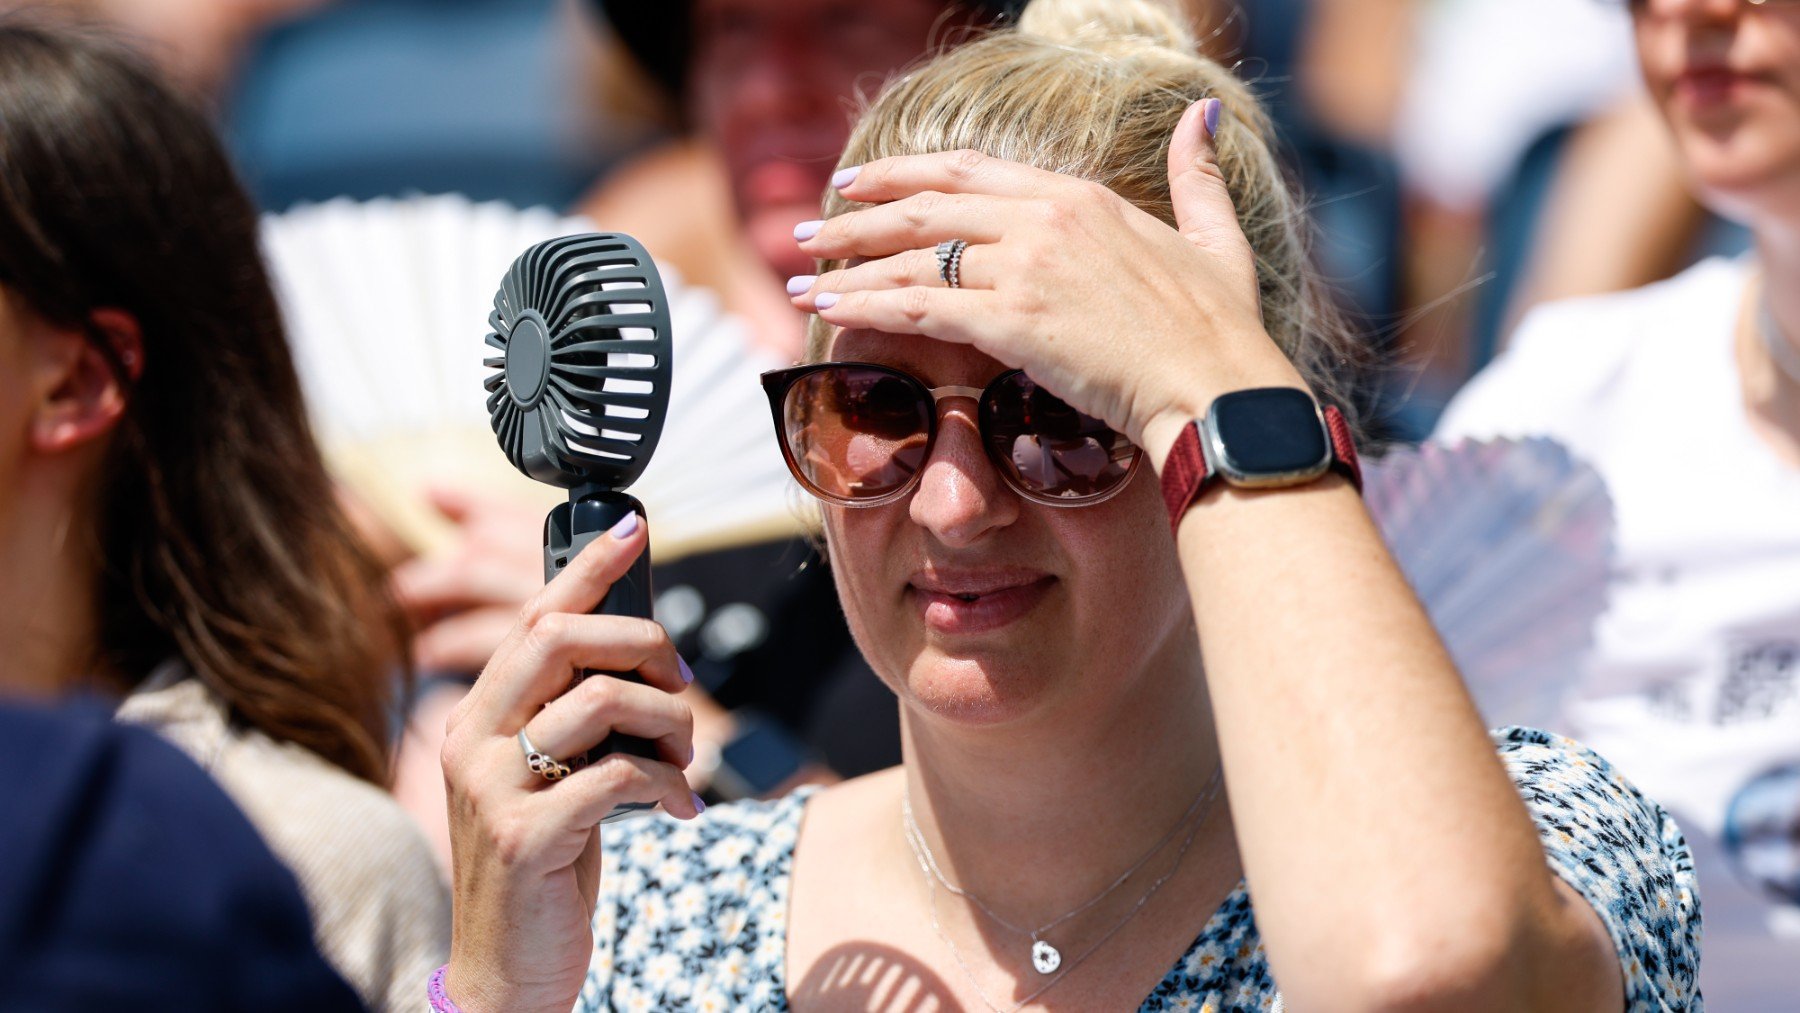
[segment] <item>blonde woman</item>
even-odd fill
[[[1342,418],[1332,368],[1343,355],[1307,274],[1295,201],[1283,187],[1255,101],[1163,8],[1121,0],[1043,0],[1017,26],[939,57],[887,87],[853,134],[823,220],[796,232],[826,271],[795,283],[797,306],[819,313],[807,365],[766,376],[783,452],[803,486],[820,498],[840,596],[861,650],[900,700],[906,760],[900,768],[765,805],[722,806],[701,816],[680,772],[690,753],[679,660],[655,626],[582,615],[645,542],[634,518],[597,543],[531,604],[452,722],[444,756],[453,822],[456,903],[453,960],[430,986],[438,1009],[1272,1009],[1696,1009],[1698,907],[1680,831],[1591,752],[1537,732],[1484,730],[1437,638],[1362,509]],[[662,761],[613,756],[552,784],[527,765],[526,751],[567,758],[613,728],[660,739]],[[595,820],[623,800],[659,800],[671,816],[595,830]],[[1204,482],[1194,420],[1204,418],[1230,479]],[[563,695],[574,668],[637,669],[648,685],[593,678]]]

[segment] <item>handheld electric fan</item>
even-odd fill
[[[654,263],[639,242],[619,234],[581,234],[534,244],[515,260],[496,295],[486,343],[500,353],[484,363],[499,370],[485,381],[491,425],[511,464],[533,479],[569,489],[568,499],[547,516],[543,538],[546,583],[590,543],[643,504],[623,491],[641,475],[658,443],[666,413],[673,364],[669,300]],[[649,618],[653,614],[649,550],[645,551],[599,604],[595,613]],[[615,751],[654,757],[653,743],[615,733],[583,757],[564,759],[577,767]]]

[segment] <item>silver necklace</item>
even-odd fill
[[[910,804],[910,789],[903,789],[903,827],[906,840],[928,884],[930,917],[935,934],[944,942],[978,996],[995,1013],[1014,1013],[1053,987],[1132,921],[1180,866],[1205,819],[1203,812],[1198,819],[1192,818],[1216,796],[1221,774],[1217,770],[1187,811],[1150,850],[1091,900],[1031,931],[1006,920],[974,894],[951,883],[943,873],[920,830]],[[1012,1006],[1003,1008],[989,999],[962,953],[942,926],[937,913],[937,889],[940,885],[948,892],[968,900],[992,920],[1017,934],[1030,936],[1033,942],[1033,966],[1042,974],[1056,974],[1048,982]],[[1192,823],[1169,869],[1151,883],[1130,910],[1093,944],[1064,966],[1060,951],[1038,936],[1095,905],[1125,882],[1166,846],[1182,825]]]
[[[1800,353],[1787,338],[1774,316],[1767,292],[1767,281],[1765,277],[1764,290],[1760,303],[1758,318],[1760,336],[1771,358],[1778,367],[1793,383],[1800,384]]]
[[[1020,926],[1002,916],[976,895],[950,882],[924,839],[910,803],[910,785],[903,789],[903,816],[905,833],[916,857],[920,857],[930,875],[948,892],[969,901],[996,923],[1018,935],[1026,936],[1033,942],[1031,954],[1034,968],[1041,974],[1054,973],[1061,964],[1062,957],[1058,949],[1041,938],[1044,933],[1092,908],[1120,887],[1166,846],[1176,833],[1214,795],[1221,773],[1216,768],[1213,776],[1170,830],[1136,861],[1096,895],[1077,907],[1034,928]]]

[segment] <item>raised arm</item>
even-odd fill
[[[595,540],[525,607],[510,633],[449,721],[443,755],[451,824],[455,902],[451,961],[444,983],[449,996],[465,1013],[493,1011],[567,1013],[576,1000],[595,944],[590,928],[600,877],[600,819],[622,802],[656,802],[681,819],[696,816],[701,804],[680,773],[692,759],[692,715],[678,696],[691,679],[663,628],[648,620],[587,614],[645,547],[645,528],[633,514],[607,535]],[[657,742],[659,760],[616,753],[552,783],[529,767],[518,736],[522,729],[535,749],[559,761],[581,754],[615,730]],[[568,689],[577,672],[588,670],[638,672],[643,685],[597,674]]]

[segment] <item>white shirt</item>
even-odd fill
[[[1750,888],[1735,875],[1720,843],[1731,803],[1755,778],[1800,762],[1800,472],[1777,457],[1748,425],[1734,352],[1734,334],[1751,268],[1743,261],[1712,259],[1666,282],[1629,292],[1551,304],[1529,314],[1509,349],[1455,398],[1434,435],[1439,439],[1545,434],[1559,439],[1603,474],[1615,501],[1618,534],[1611,603],[1596,632],[1596,648],[1568,706],[1566,731],[1593,747],[1678,817],[1699,862],[1704,932],[1703,989],[1719,1009],[1794,1008],[1761,1005],[1779,987],[1791,1004],[1800,998],[1800,910]]]

